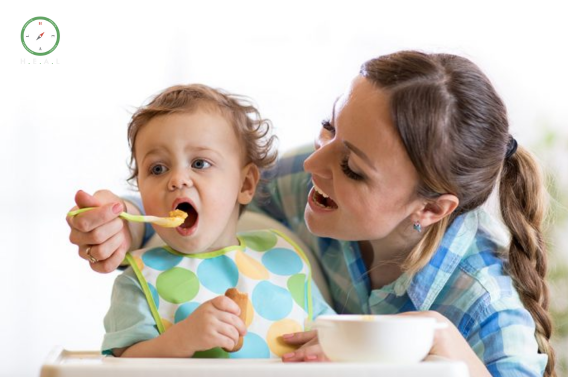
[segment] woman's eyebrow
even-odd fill
[[[343,141],[343,144],[350,150],[363,160],[368,166],[374,170],[376,170],[376,169],[372,161],[363,151],[356,147],[354,145],[347,141]]]
[[[334,124],[335,119],[335,115],[336,105],[340,98],[340,96],[338,96],[334,101],[333,103],[331,117],[331,123]]]

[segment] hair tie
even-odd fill
[[[510,137],[507,147],[507,151],[505,157],[505,159],[509,159],[517,150],[518,144],[516,140],[511,136]]]

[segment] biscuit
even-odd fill
[[[240,309],[240,313],[239,318],[246,324],[247,311],[248,307],[248,294],[239,292],[237,288],[230,288],[225,292],[225,296],[226,296],[234,301],[238,305]],[[234,348],[230,350],[223,348],[226,352],[234,352],[239,351],[242,347],[244,339],[240,336],[237,343]]]

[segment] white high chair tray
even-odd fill
[[[57,346],[49,355],[42,367],[40,377],[115,377],[143,377],[147,376],[166,377],[180,376],[203,377],[291,377],[312,377],[316,376],[335,377],[361,377],[370,376],[393,377],[408,377],[412,376],[429,377],[469,377],[468,371],[465,363],[450,361],[442,358],[430,357],[424,361],[416,364],[402,365],[371,363],[346,363],[342,362],[308,363],[283,363],[278,359],[154,359],[147,358],[143,359],[105,357],[97,351],[69,351]]]

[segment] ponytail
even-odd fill
[[[549,377],[557,377],[554,370],[555,362],[555,353],[549,342],[552,331],[552,322],[548,312],[549,300],[549,291],[545,278],[547,270],[547,258],[545,242],[542,231],[542,225],[546,211],[546,192],[543,182],[542,173],[533,156],[526,150],[519,146],[517,152],[505,160],[501,178],[499,192],[502,217],[511,234],[511,242],[508,257],[508,271],[513,280],[514,284],[525,307],[531,313],[536,325],[535,333],[540,353],[548,354],[548,361],[544,376]]]
[[[474,63],[462,57],[448,54],[427,54],[415,51],[403,51],[366,61],[361,68],[360,74],[389,95],[390,115],[420,179],[416,191],[418,196],[427,200],[441,194],[452,193],[459,199],[459,206],[451,215],[435,224],[430,225],[403,265],[405,272],[414,273],[429,261],[440,243],[447,228],[457,216],[476,209],[488,200],[499,178],[502,216],[511,233],[512,238],[506,267],[523,304],[533,317],[536,327],[535,334],[540,352],[549,356],[545,376],[554,377],[555,356],[550,343],[552,324],[548,313],[549,295],[545,279],[547,267],[546,247],[541,228],[545,211],[545,191],[539,168],[529,152],[517,146],[510,136],[506,107],[487,77]]]

